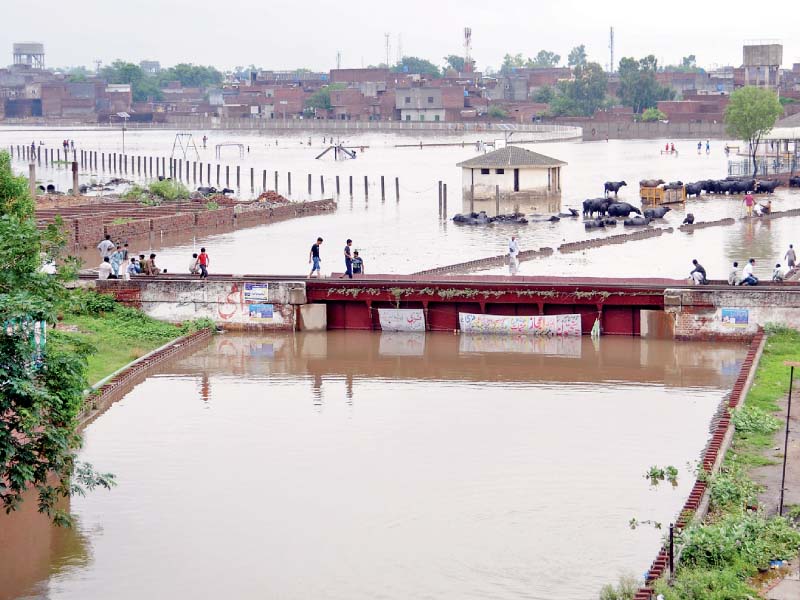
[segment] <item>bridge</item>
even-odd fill
[[[800,306],[800,284],[794,282],[734,288],[718,281],[704,286],[690,286],[683,280],[648,278],[569,278],[553,277],[370,275],[351,279],[307,279],[303,276],[215,275],[204,281],[189,275],[138,276],[128,281],[118,280],[90,281],[93,276],[85,273],[82,281],[157,318],[172,321],[206,317],[229,329],[298,330],[342,329],[380,330],[379,308],[412,308],[424,311],[427,331],[454,331],[459,329],[458,313],[523,316],[580,314],[582,332],[588,333],[599,318],[602,334],[687,339],[747,339],[769,321],[795,327]]]

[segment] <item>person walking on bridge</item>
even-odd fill
[[[197,264],[200,271],[200,278],[204,279],[208,277],[208,268],[210,265],[210,260],[205,248],[202,247],[199,255],[197,260]]]
[[[352,239],[346,239],[346,245],[344,248],[345,273],[340,276],[340,278],[344,278],[346,276],[352,279],[353,277],[353,271],[352,262],[353,262],[351,250],[352,243]]]
[[[316,277],[321,278],[321,269],[320,264],[321,260],[320,255],[320,247],[323,242],[323,237],[318,237],[315,243],[312,245],[309,256],[309,264],[312,264],[312,268],[308,277],[309,278],[313,278],[316,271]]]
[[[789,268],[790,269],[794,268],[796,264],[796,254],[791,243],[788,250],[785,255],[785,259]]]

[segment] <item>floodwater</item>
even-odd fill
[[[343,271],[342,246],[351,237],[364,260],[367,273],[406,273],[506,253],[510,234],[519,236],[521,249],[557,248],[560,243],[629,232],[620,224],[605,231],[585,232],[581,219],[565,219],[558,223],[500,224],[484,227],[461,226],[438,218],[438,180],[448,184],[448,214],[469,210],[461,198],[461,171],[454,165],[475,155],[474,141],[497,134],[468,134],[465,138],[425,135],[424,143],[466,141],[465,146],[397,148],[421,139],[404,134],[353,134],[342,140],[347,144],[366,147],[356,160],[334,162],[330,157],[314,160],[324,147],[322,134],[312,133],[312,147],[307,146],[308,134],[265,134],[261,132],[198,131],[193,134],[199,146],[204,133],[210,137],[208,149],[198,148],[202,162],[215,162],[213,145],[225,142],[240,142],[251,148],[243,160],[229,150],[223,157],[223,164],[242,164],[242,184],[249,189],[249,167],[256,168],[256,187],[260,187],[262,169],[268,170],[268,187],[273,187],[274,171],[280,171],[279,191],[286,193],[286,172],[293,172],[293,199],[320,199],[319,176],[325,176],[326,196],[333,196],[335,175],[340,175],[342,193],[336,213],[195,238],[188,236],[139,242],[138,252],[158,251],[160,264],[171,271],[183,271],[192,252],[205,245],[211,256],[211,272],[301,275],[308,269],[308,251],[317,236],[323,236],[323,273]],[[545,258],[522,263],[519,274],[687,277],[692,258],[698,258],[712,278],[726,278],[732,262],[756,258],[756,275],[767,279],[791,243],[800,243],[795,237],[796,217],[767,222],[750,221],[688,233],[676,232],[658,238]],[[563,170],[561,206],[579,208],[584,199],[602,196],[604,180],[626,180],[618,199],[638,205],[638,180],[646,178],[689,181],[710,178],[724,178],[727,173],[723,141],[712,141],[710,154],[696,154],[696,140],[674,140],[679,155],[661,155],[665,140],[612,141],[606,142],[560,142],[524,144],[528,148],[569,162]],[[49,148],[69,136],[80,147],[108,152],[121,152],[120,130],[19,130],[4,128],[0,130],[0,146],[42,140]],[[660,226],[678,226],[688,211],[700,222],[744,215],[740,197],[704,197],[674,207]],[[170,156],[175,138],[175,131],[130,130],[125,136],[128,154]],[[800,207],[800,190],[779,189],[772,199],[774,211]],[[44,171],[40,181],[56,180],[62,188],[70,185],[66,171]],[[379,176],[386,176],[386,201],[381,203]],[[87,266],[95,266],[96,252],[82,253]],[[400,202],[394,200],[394,177],[400,179]],[[369,199],[364,197],[364,174],[369,176]],[[350,174],[354,180],[354,194],[351,199],[347,187]],[[102,174],[86,173],[82,180],[103,179]],[[312,195],[307,194],[307,174],[312,173]],[[28,168],[20,161],[15,166],[21,173]]]
[[[77,527],[69,532],[54,531],[32,513],[0,518],[0,599],[45,598],[56,600],[167,598],[307,599],[510,598],[590,598],[622,572],[643,573],[656,553],[663,532],[646,526],[631,531],[627,521],[651,519],[667,524],[679,510],[693,482],[686,464],[696,461],[707,438],[710,419],[735,378],[746,351],[743,346],[618,338],[535,339],[438,334],[395,334],[351,331],[307,334],[220,335],[194,353],[166,364],[87,427],[81,459],[118,475],[119,487],[71,500]],[[651,487],[643,475],[651,465],[679,467],[679,485]]]

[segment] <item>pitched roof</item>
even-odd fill
[[[784,118],[780,120],[775,123],[775,128],[797,127],[800,126],[800,112],[795,114]]]
[[[515,146],[506,146],[506,147],[487,153],[459,163],[456,166],[464,168],[501,168],[524,167],[540,167],[544,168],[562,166],[567,164],[566,162]]]

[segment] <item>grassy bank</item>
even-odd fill
[[[800,537],[797,519],[768,516],[764,507],[758,505],[759,486],[751,480],[750,468],[776,463],[776,459],[770,455],[775,432],[786,422],[777,415],[779,401],[788,391],[788,368],[783,365],[785,360],[800,360],[800,332],[779,328],[769,328],[765,348],[757,369],[753,384],[742,405],[733,415],[735,430],[733,441],[719,473],[708,477],[710,500],[709,513],[702,523],[690,525],[679,537],[684,550],[672,586],[663,581],[657,582],[656,591],[664,595],[665,600],[746,600],[758,595],[756,589],[770,566],[770,560],[789,559],[797,556]]]
[[[74,291],[61,308],[59,328],[49,335],[48,343],[63,344],[69,339],[78,340],[92,349],[88,357],[87,380],[93,384],[134,360],[180,336],[211,324],[204,321],[195,321],[179,326],[150,318],[140,311],[120,305],[109,296],[83,291]]]

